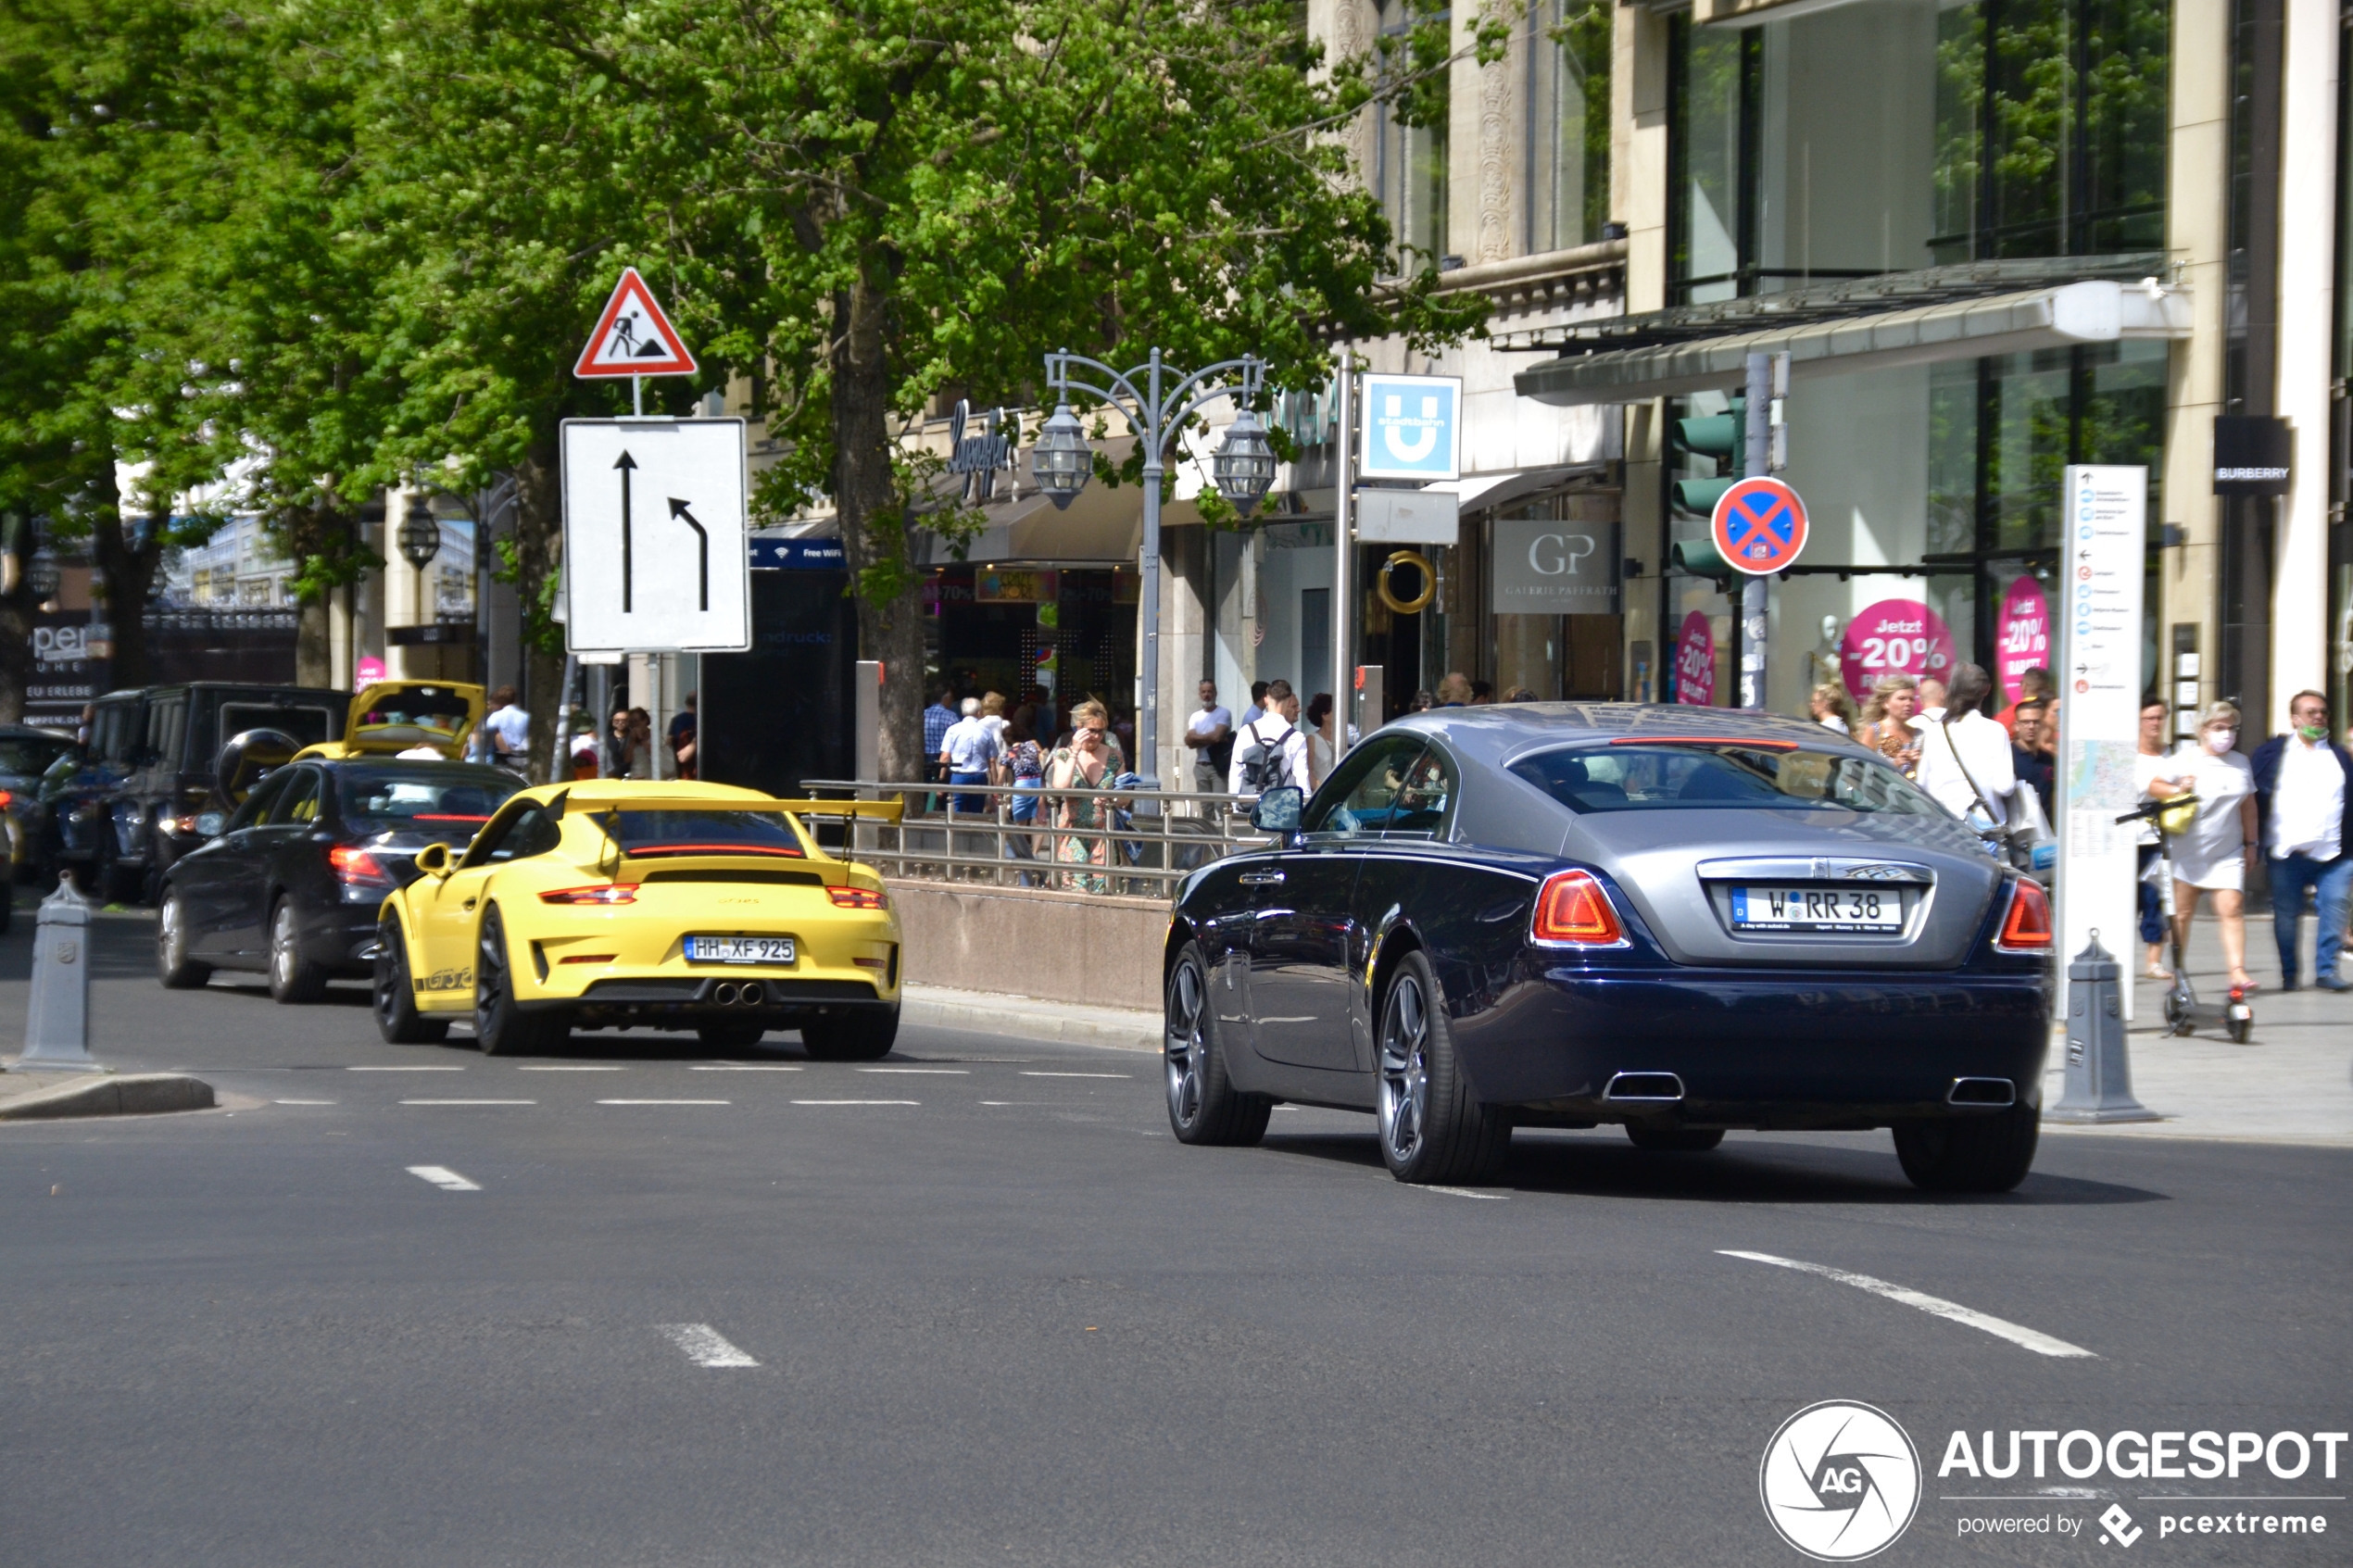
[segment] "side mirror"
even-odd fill
[[[208,840],[218,837],[225,827],[226,816],[220,811],[206,811],[197,814],[194,820],[194,826],[197,834]]]
[[[434,842],[421,849],[414,858],[414,865],[421,873],[440,877],[447,876],[452,869],[449,847],[446,845]]]
[[[1296,786],[1286,785],[1269,789],[1260,796],[1252,809],[1251,822],[1255,831],[1278,834],[1289,834],[1298,833],[1304,803],[1304,793]]]

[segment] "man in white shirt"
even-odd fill
[[[524,766],[528,759],[530,714],[518,706],[518,693],[512,685],[501,685],[491,696],[492,710],[484,721],[483,729],[489,745],[488,759],[492,763],[517,768]]]
[[[1224,789],[1230,768],[1231,743],[1235,729],[1231,711],[1218,703],[1215,683],[1204,680],[1198,684],[1200,706],[1189,719],[1183,743],[1192,752],[1196,789],[1204,794],[1221,793]]]
[[[990,766],[1003,752],[997,730],[979,715],[980,701],[967,698],[963,716],[950,727],[943,737],[938,761],[946,768],[950,784],[976,784],[988,783]],[[953,809],[960,814],[979,814],[988,810],[988,797],[975,793],[953,797]]]
[[[1914,721],[1920,734],[1920,757],[1915,783],[1957,816],[1989,818],[1995,827],[2007,822],[2009,797],[2017,785],[2008,732],[1978,710],[1993,686],[1990,677],[1981,665],[1964,664],[1955,673],[1939,719],[1932,722]]]
[[[2353,856],[2346,853],[2353,834],[2353,756],[2330,739],[2327,700],[2319,691],[2303,691],[2290,699],[2291,734],[2272,737],[2258,748],[2251,760],[2271,891],[2274,932],[2285,990],[2298,985],[2298,929],[2308,888],[2315,894],[2319,923],[2314,965],[2315,984],[2335,993],[2353,989],[2337,967],[2346,931],[2349,895],[2353,897]]]
[[[1236,733],[1227,793],[1254,797],[1270,788],[1291,784],[1312,794],[1307,738],[1297,723],[1302,707],[1288,680],[1270,681],[1265,697],[1265,714]]]

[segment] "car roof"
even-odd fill
[[[522,797],[545,802],[563,794],[569,803],[580,806],[626,804],[634,800],[664,803],[709,802],[714,804],[778,805],[777,797],[755,789],[697,781],[615,779],[595,779],[535,785],[520,792]]]
[[[1529,753],[1563,746],[1656,738],[1687,741],[1706,739],[1793,741],[1814,746],[1856,749],[1848,738],[1812,721],[1771,713],[1678,704],[1541,702],[1443,708],[1403,716],[1375,734],[1414,732],[1433,735],[1465,757],[1499,769]]]

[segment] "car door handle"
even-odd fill
[[[1241,873],[1238,878],[1239,884],[1250,886],[1281,885],[1286,881],[1286,873],[1278,870],[1275,871],[1249,872]]]
[[[461,902],[461,910],[471,910],[476,907],[477,897],[468,897]]]

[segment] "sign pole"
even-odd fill
[[[633,417],[643,417],[642,395],[643,376],[634,375],[631,377],[633,399]]]
[[[1353,519],[1353,466],[1352,459],[1354,420],[1353,352],[1344,345],[1338,355],[1335,451],[1337,482],[1334,521],[1335,554],[1332,596],[1332,645],[1335,704],[1333,752],[1335,759],[1348,749],[1348,730],[1359,706],[1353,686],[1352,529]],[[1359,721],[1366,734],[1381,721],[1377,711]]]
[[[1740,608],[1741,705],[1744,709],[1762,710],[1767,705],[1767,649],[1769,626],[1769,577],[1760,574],[1746,577]],[[1743,475],[1748,478],[1767,477],[1770,470],[1770,428],[1768,418],[1771,391],[1771,360],[1766,353],[1750,353],[1745,361],[1744,455]]]

